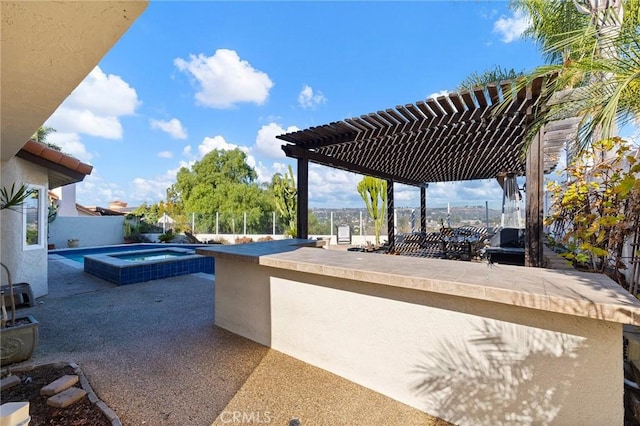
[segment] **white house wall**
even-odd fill
[[[30,284],[35,297],[39,297],[48,293],[48,284],[46,246],[37,249],[23,250],[23,217],[20,211],[5,209],[0,212],[0,230],[1,234],[0,251],[0,260],[8,267],[12,274],[13,282],[26,282]],[[2,163],[0,186],[9,189],[14,182],[18,186],[24,183],[48,187],[48,173],[46,169],[24,160],[15,157],[10,160]],[[4,275],[1,282],[6,283]]]
[[[58,216],[53,222],[49,224],[49,244],[55,244],[55,248],[63,248],[67,247],[67,239],[78,239],[80,247],[122,244],[124,243],[123,225],[124,216],[88,216],[62,217]]]

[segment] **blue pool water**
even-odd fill
[[[135,253],[115,254],[110,256],[120,259],[134,262],[139,261],[156,260],[167,259],[171,258],[184,256],[188,255],[187,253],[177,252],[166,250],[164,251],[145,254],[143,252],[142,254],[134,252]]]

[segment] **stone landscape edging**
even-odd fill
[[[13,368],[9,367],[2,369],[2,373],[22,373],[44,367],[61,368],[68,366],[74,369],[74,373],[78,375],[81,386],[86,392],[90,402],[98,407],[104,414],[111,423],[112,426],[122,426],[122,423],[116,413],[101,400],[97,396],[93,390],[88,380],[77,363],[73,362],[56,362],[50,363],[36,365],[31,364],[19,366]]]

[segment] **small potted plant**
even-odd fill
[[[2,291],[0,295],[0,348],[0,366],[11,364],[29,359],[36,347],[38,338],[38,323],[33,316],[17,317],[16,312],[12,278],[10,270],[4,263],[0,262],[0,273],[4,272],[7,278],[7,285],[2,287]],[[0,210],[13,209],[21,206],[27,198],[31,196],[32,191],[24,184],[16,188],[14,183],[9,191],[5,188],[0,189]],[[6,287],[11,316],[7,315],[4,293]]]

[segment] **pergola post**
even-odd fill
[[[387,216],[388,238],[388,253],[395,253],[395,240],[394,217],[394,195],[393,180],[387,180]]]
[[[543,267],[543,201],[544,191],[543,178],[544,174],[543,141],[544,128],[541,128],[533,139],[527,152],[526,161],[526,208],[525,231],[525,266],[534,267]]]
[[[304,239],[308,239],[308,165],[309,161],[305,158],[298,158],[297,161],[297,238]]]
[[[426,222],[427,224],[426,217],[426,189],[428,188],[428,184],[423,184],[425,185],[420,186],[420,229],[421,233],[426,233]]]

